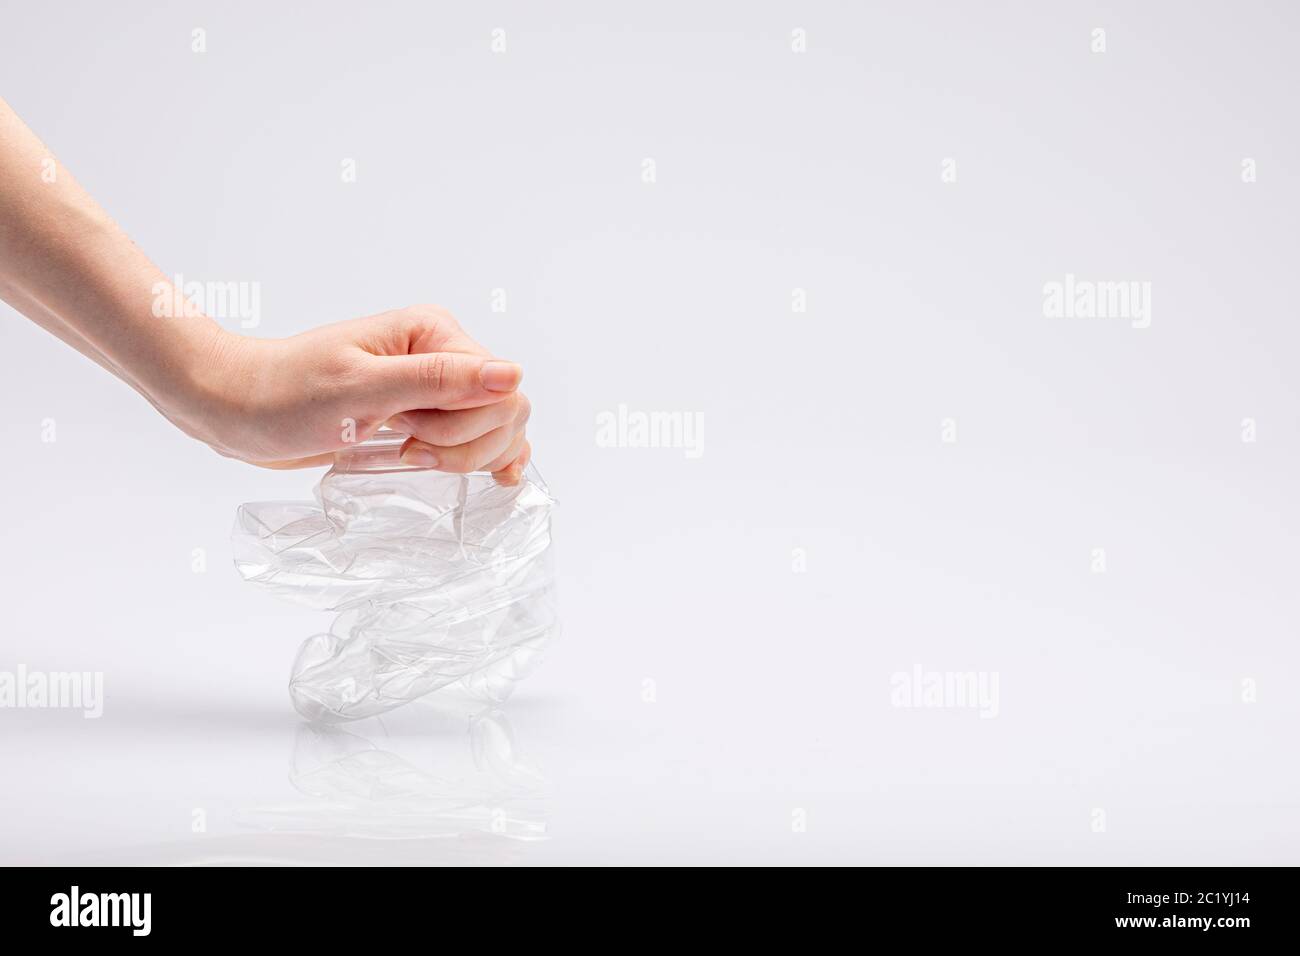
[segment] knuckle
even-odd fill
[[[434,353],[425,357],[421,362],[419,368],[420,385],[424,391],[436,394],[444,390],[449,380],[451,373],[451,360],[445,353]]]
[[[428,303],[421,303],[409,307],[404,311],[418,319],[435,322],[441,325],[458,327],[456,320],[448,309],[440,305]]]

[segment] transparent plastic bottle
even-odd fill
[[[316,502],[246,504],[239,509],[232,538],[236,566],[244,578],[283,597],[317,608],[341,611],[330,631],[305,640],[294,662],[289,692],[297,711],[312,720],[348,720],[374,715],[453,684],[485,700],[501,701],[536,665],[544,648],[558,631],[551,546],[551,513],[555,503],[536,468],[530,465],[518,485],[499,485],[490,474],[451,475],[404,465],[397,457],[405,435],[383,432],[342,452],[316,488]]]

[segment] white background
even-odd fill
[[[329,622],[244,586],[229,564],[228,530],[239,502],[308,496],[315,474],[263,472],[219,457],[175,431],[129,389],[9,309],[0,306],[0,500],[3,504],[1,669],[103,671],[107,700],[101,720],[66,711],[0,710],[0,861],[1298,863],[1297,680],[1297,256],[1296,9],[1284,3],[807,3],[513,4],[0,3],[0,93],[169,275],[260,283],[265,337],[418,302],[443,303],[488,347],[525,365],[536,460],[562,504],[556,524],[565,633],[542,668],[496,715],[448,698],[326,735],[301,726],[284,689],[297,643]],[[1043,317],[1043,285],[1065,277],[1152,283],[1152,323]],[[618,407],[703,414],[704,451],[596,447],[595,416]],[[924,670],[996,672],[999,712],[893,707],[891,674]],[[492,289],[507,290],[508,311],[490,311]],[[206,29],[207,53],[191,52],[192,29]],[[1242,183],[1242,159],[1255,159],[1259,181]],[[1106,52],[1090,52],[1093,28],[1106,29]],[[793,29],[806,29],[807,53],[791,52]],[[943,159],[956,159],[957,182],[940,181]]]

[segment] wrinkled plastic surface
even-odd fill
[[[542,650],[558,630],[551,551],[551,512],[555,501],[531,464],[517,486],[501,486],[489,474],[454,475],[402,466],[397,456],[404,436],[386,433],[343,452],[316,488],[316,501],[248,503],[239,508],[232,538],[237,569],[244,578],[280,596],[315,608],[341,611],[330,631],[305,640],[293,664],[289,693],[296,709],[310,720],[350,720],[374,715],[454,684],[485,700],[501,701],[537,663]]]

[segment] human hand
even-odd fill
[[[411,436],[401,449],[404,462],[456,474],[489,469],[502,483],[517,483],[531,453],[524,431],[531,405],[518,388],[523,372],[517,364],[497,359],[465,333],[447,310],[422,305],[324,326],[286,339],[256,339],[221,332],[212,343],[190,399],[162,409],[175,423],[222,454],[267,467],[290,468],[331,463],[334,452],[369,437],[384,424]]]
[[[323,327],[287,339],[265,340],[236,336],[188,304],[175,315],[158,309],[160,291],[171,287],[168,279],[64,170],[47,182],[35,173],[49,162],[49,151],[0,99],[0,297],[136,389],[175,424],[225,455],[275,468],[328,464],[334,452],[369,437],[385,423],[412,437],[401,449],[407,463],[452,472],[491,470],[504,482],[517,481],[531,454],[524,432],[530,404],[517,390],[523,372],[517,364],[497,360],[461,330],[451,314],[435,306],[418,306]]]

